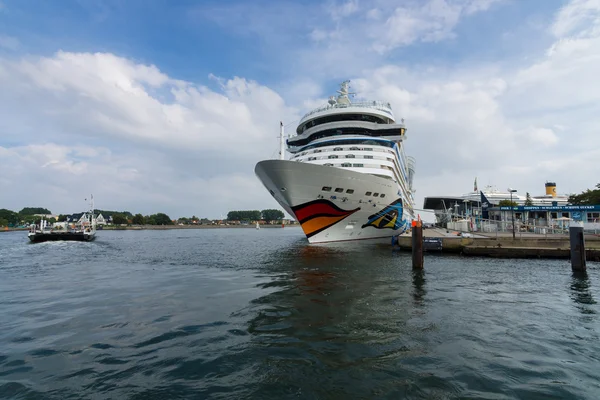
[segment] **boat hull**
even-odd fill
[[[385,239],[408,231],[413,218],[412,207],[402,195],[398,184],[391,180],[346,169],[285,160],[266,160],[258,163],[255,168],[256,175],[279,204],[299,222],[309,242],[316,243],[370,239]],[[330,187],[331,191],[324,191],[323,187]]]
[[[41,233],[33,233],[28,235],[29,240],[34,243],[44,242],[49,241],[93,241],[95,238],[95,234],[88,234],[67,232],[63,233]]]

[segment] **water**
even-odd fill
[[[409,254],[391,252],[390,246],[361,243],[308,246],[298,228],[145,231],[99,231],[97,242],[28,244],[25,232],[0,233],[0,398],[35,399],[175,399],[179,398],[334,399],[408,398],[415,399],[507,399],[600,399],[600,267],[590,262],[587,276],[573,276],[567,261],[528,261],[426,256],[425,273],[411,271]]]

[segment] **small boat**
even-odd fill
[[[260,228],[258,221],[256,223],[256,229],[259,230]]]
[[[81,218],[74,224],[70,226],[66,222],[49,225],[47,221],[43,216],[39,225],[33,224],[31,225],[28,233],[28,237],[31,242],[36,243],[50,241],[94,241],[96,233],[96,218],[93,211],[93,196],[90,211],[83,214]]]

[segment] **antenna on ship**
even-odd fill
[[[354,95],[357,93],[349,92],[349,86],[350,80],[346,80],[340,84],[340,90],[337,91],[339,94],[337,101],[338,104],[350,104],[349,94],[350,95]]]
[[[284,160],[285,158],[285,149],[284,132],[284,128],[283,123],[284,122],[280,121],[280,150],[279,154],[280,156],[280,160]]]

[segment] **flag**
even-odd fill
[[[488,200],[482,191],[480,191],[481,196],[481,200],[482,218],[485,219],[489,219],[489,213],[488,209],[490,206],[490,204]]]

